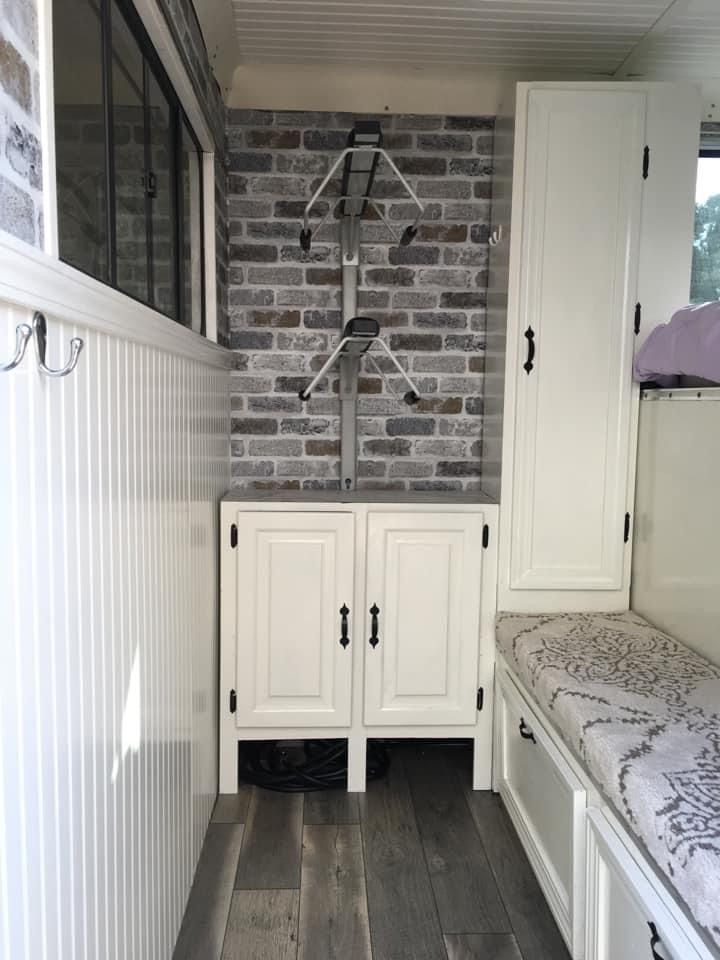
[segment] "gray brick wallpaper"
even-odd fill
[[[492,178],[493,117],[381,116],[385,147],[427,205],[426,218],[414,243],[405,249],[391,242],[379,218],[364,223],[358,312],[378,318],[387,341],[418,384],[424,399],[412,410],[402,402],[403,382],[377,354],[382,378],[365,359],[360,382],[359,417],[359,488],[435,490],[477,489],[482,479],[483,376],[485,352],[489,206]],[[339,413],[335,372],[304,405],[297,396],[330,352],[341,330],[338,224],[331,221],[315,238],[309,255],[300,250],[298,239],[303,207],[345,142],[355,117],[347,114],[229,111],[228,119],[229,304],[231,345],[237,353],[232,381],[234,485],[253,488],[334,488],[338,487]],[[410,211],[401,185],[381,166],[373,190],[390,222],[404,227]]]
[[[40,142],[38,76],[38,29],[36,5],[32,0],[0,0],[0,228],[34,246],[41,246],[43,238],[42,203],[42,158]]]

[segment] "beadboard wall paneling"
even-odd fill
[[[0,957],[64,960],[83,958],[170,958],[216,792],[218,499],[228,484],[228,372],[85,326],[75,327],[49,316],[48,363],[59,366],[73,334],[86,341],[76,371],[65,379],[50,379],[37,373],[32,341],[20,367],[0,375],[0,434],[3,438],[3,466],[0,472],[0,610],[0,883]],[[0,302],[0,359],[11,356],[16,324],[32,320],[29,310]]]
[[[489,213],[492,179],[493,117],[379,116],[386,148],[428,208],[416,241],[404,248],[391,240],[378,217],[363,222],[358,312],[379,319],[383,337],[418,384],[424,400],[412,410],[401,401],[406,387],[386,360],[372,352],[385,380],[365,357],[360,377],[358,488],[458,490],[480,487]],[[298,240],[304,206],[342,149],[356,118],[351,114],[230,110],[228,127],[231,345],[238,355],[232,382],[233,430],[233,483],[244,488],[334,488],[338,487],[339,421],[337,370],[319,386],[312,399],[303,405],[297,396],[338,340],[342,327],[338,222],[331,220],[314,238],[310,253],[302,253]],[[389,220],[401,231],[413,214],[403,187],[381,163],[373,190]],[[316,210],[328,209],[324,199]]]

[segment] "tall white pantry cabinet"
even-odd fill
[[[398,500],[397,495],[308,495],[289,500],[270,497],[253,501],[243,494],[229,495],[222,504],[220,718],[220,791],[237,791],[237,742],[245,740],[324,738],[348,739],[349,753],[348,789],[364,790],[366,742],[369,737],[464,737],[475,743],[474,781],[478,788],[489,788],[491,769],[491,692],[493,680],[493,635],[496,583],[497,507],[478,494]]]
[[[518,611],[611,610],[628,606],[638,397],[632,378],[633,351],[651,329],[688,301],[700,108],[695,88],[668,84],[616,83],[535,83],[519,85],[514,93],[514,118],[499,117],[498,125],[506,144],[508,128],[514,135],[513,173],[494,184],[493,227],[503,226],[503,243],[491,250],[489,327],[495,329],[507,318],[504,397],[499,560],[499,608]],[[511,207],[510,224],[502,222]]]

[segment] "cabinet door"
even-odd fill
[[[483,514],[370,513],[368,517],[367,580],[365,623],[365,723],[370,724],[470,724],[476,719]],[[375,613],[376,630],[373,625],[373,609]]]
[[[502,669],[497,673],[495,713],[500,745],[497,767],[498,788],[513,821],[560,929],[574,956],[578,955],[583,939],[584,830],[586,799],[585,788],[545,732],[536,714]]]
[[[622,587],[624,564],[623,524],[626,510],[632,403],[631,372],[644,144],[645,93],[533,89],[529,93],[520,257],[513,268],[518,276],[517,324],[508,381],[514,383],[514,463],[506,475],[512,502],[509,575],[511,588],[546,590],[614,590]]]
[[[341,608],[353,606],[354,518],[350,513],[237,513],[238,540],[237,546],[236,677],[237,703],[236,721],[238,726],[334,726],[350,724],[352,661],[352,642],[343,645]],[[348,613],[348,639],[352,640],[352,611]]]
[[[600,810],[591,810],[588,815],[588,886],[586,960],[637,960],[641,958],[657,957],[663,960],[699,960],[710,955],[701,945],[696,949],[696,936],[682,915],[676,921],[665,901],[666,895],[658,880],[657,886],[648,880]]]

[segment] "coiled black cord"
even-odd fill
[[[288,746],[277,741],[245,742],[241,751],[239,773],[241,780],[266,789],[284,792],[305,792],[347,787],[347,740],[307,740],[300,746]],[[369,741],[367,751],[367,780],[379,779],[386,774],[389,764],[389,757],[383,745],[375,741]]]

